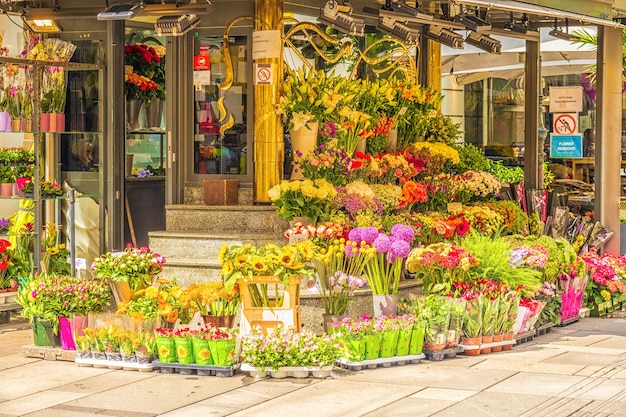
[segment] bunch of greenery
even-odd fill
[[[506,282],[510,287],[515,288],[521,285],[531,291],[535,291],[539,289],[543,282],[543,274],[535,269],[526,267],[516,267],[509,262],[511,254],[511,245],[498,234],[492,237],[471,231],[460,242],[461,247],[467,249],[480,263],[469,271],[473,278],[487,278],[495,281]]]

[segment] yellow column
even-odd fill
[[[271,64],[273,75],[272,84],[254,84],[254,186],[254,203],[269,203],[268,190],[282,180],[283,174],[284,153],[283,130],[281,119],[276,113],[275,109],[280,92],[280,87],[283,76],[283,49],[281,40],[279,57],[273,58],[260,58],[255,60],[253,64]],[[279,30],[282,35],[283,29],[283,0],[254,0],[255,12],[255,30]]]
[[[435,41],[428,39],[424,36],[422,36],[418,59],[418,81],[423,85],[434,89],[440,91],[442,87],[441,82],[441,44]],[[431,12],[436,12],[438,5],[432,1],[427,1],[424,5],[425,8]]]

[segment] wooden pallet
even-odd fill
[[[558,324],[559,327],[563,327],[579,321],[580,320],[580,316],[576,316],[569,319],[563,320],[562,320],[560,324]]]
[[[539,336],[551,332],[551,328],[555,326],[555,324],[553,323],[547,323],[535,328],[535,336]]]

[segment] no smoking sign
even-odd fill
[[[255,64],[255,84],[272,84],[273,78],[273,69],[271,64]]]
[[[561,135],[567,135],[579,132],[578,131],[578,119],[576,113],[563,113],[559,114],[554,114],[553,125],[553,133]]]

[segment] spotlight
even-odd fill
[[[102,12],[97,15],[97,20],[126,20],[132,18],[143,10],[145,6],[142,0],[140,3],[123,3],[117,4],[107,8],[106,10]]]
[[[525,13],[521,21],[515,21],[513,16],[513,12],[510,12],[510,21],[504,24],[503,29],[507,31],[514,32],[521,34],[527,34],[529,30],[531,30],[528,26],[528,18]]]
[[[469,34],[465,40],[467,43],[480,49],[493,54],[501,54],[501,42],[487,35],[477,33],[472,31]]]
[[[554,25],[554,29],[549,32],[549,35],[559,39],[564,40],[570,42],[575,42],[579,40],[579,38],[575,36],[568,33],[569,29],[569,23],[568,19],[565,19],[565,23],[566,31],[559,30],[557,27],[557,19],[555,19]]]
[[[379,31],[395,37],[407,43],[414,44],[419,43],[420,39],[420,34],[418,31],[411,28],[398,22],[395,19],[383,17],[379,18],[379,22],[377,28]]]
[[[351,35],[360,36],[364,36],[365,24],[364,20],[356,18],[350,15],[352,12],[352,6],[345,3],[341,6],[334,0],[328,0],[324,7],[320,11],[319,21],[345,33]]]
[[[449,29],[444,28],[439,26],[427,25],[425,29],[425,36],[430,39],[438,42],[449,47],[456,49],[463,49],[464,44],[464,40],[462,35],[456,33]]]
[[[398,12],[416,18],[428,20],[433,20],[433,14],[421,10],[417,8],[419,6],[419,2],[416,2],[416,7],[410,7],[406,2],[406,0],[399,0],[395,1],[389,0],[385,0],[385,6],[383,6],[383,10],[386,10],[394,12]]]
[[[463,6],[461,4],[460,9],[460,13],[454,17],[454,20],[459,23],[463,24],[466,28],[475,32],[480,32],[489,30],[492,27],[491,24],[482,19],[477,16],[471,15],[465,15],[463,10]]]
[[[196,15],[186,14],[187,15],[169,16],[163,16],[158,19],[155,25],[155,30],[158,36],[179,36],[183,35],[197,26],[200,21]]]
[[[33,32],[38,33],[55,33],[62,32],[62,27],[53,20],[49,19],[26,19],[24,16],[23,19],[26,24]]]

